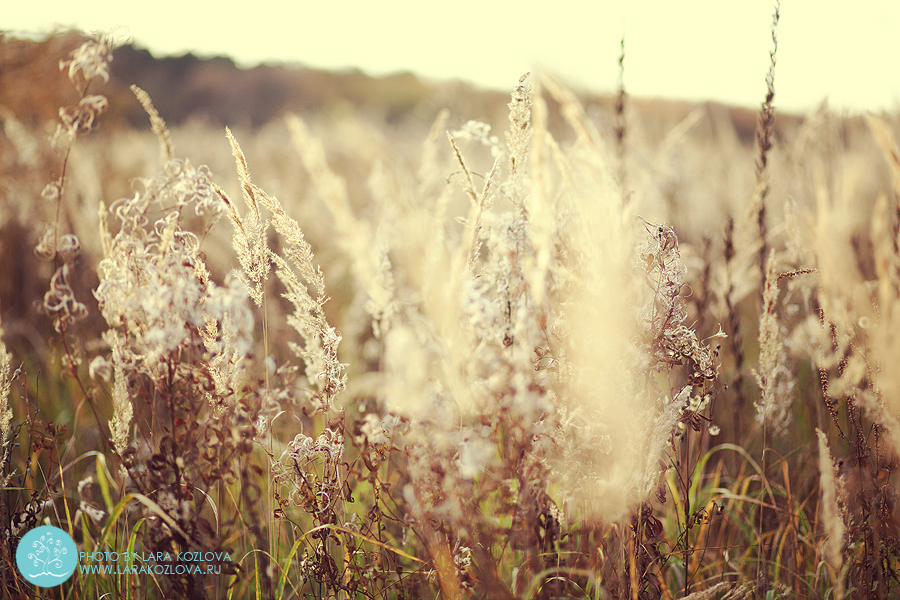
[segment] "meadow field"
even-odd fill
[[[338,102],[226,127],[198,118],[168,127],[146,91],[108,92],[112,41],[86,37],[54,59],[54,71],[14,83],[29,114],[0,105],[0,529],[0,590],[9,598],[278,598],[423,599],[894,598],[900,593],[900,515],[896,490],[900,431],[900,113],[847,115],[823,105],[808,115],[779,115],[775,71],[759,74],[761,108],[749,125],[721,106],[632,99],[623,88],[606,102],[574,92],[550,73],[512,77],[501,112],[471,96],[445,96],[413,106],[411,83],[401,111]],[[58,587],[36,588],[21,576],[14,557],[25,532],[45,523],[70,533],[86,566]],[[180,556],[196,556],[197,570],[172,569]],[[121,115],[137,106],[145,114],[139,126]]]

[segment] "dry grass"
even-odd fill
[[[0,217],[4,257],[0,388],[2,584],[6,597],[28,597],[34,589],[18,575],[12,557],[21,534],[41,522],[68,530],[84,552],[221,551],[215,575],[82,574],[42,594],[62,598],[606,598],[893,597],[899,588],[900,528],[894,472],[900,447],[900,348],[895,339],[900,313],[900,167],[896,116],[871,115],[851,146],[841,146],[852,126],[823,107],[792,135],[774,135],[774,79],[770,70],[756,151],[723,132],[713,113],[693,112],[656,139],[633,116],[622,82],[614,112],[603,117],[549,75],[523,76],[511,92],[504,141],[488,125],[443,111],[421,132],[422,148],[401,152],[383,126],[352,114],[336,120],[294,114],[259,131],[211,132],[195,125],[170,132],[145,92],[133,90],[150,117],[152,135],[130,131],[94,132],[108,101],[100,93],[112,44],[100,38],[77,49],[62,66],[77,91],[76,105],[63,108],[51,140],[2,111]]]

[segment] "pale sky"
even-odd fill
[[[710,100],[757,108],[764,96],[774,0],[541,0],[498,1],[358,0],[263,0],[208,2],[157,0],[151,3],[86,0],[5,1],[0,16],[0,30],[40,32],[59,24],[90,31],[115,29],[158,55],[192,51],[201,55],[228,55],[246,67],[262,61],[297,62],[324,68],[357,67],[375,76],[406,69],[431,78],[459,78],[502,90],[512,89],[521,74],[539,65],[579,88],[608,93],[616,87],[620,38],[626,39],[625,84],[631,95]],[[783,0],[779,25],[775,104],[782,110],[809,111],[827,96],[831,106],[856,110],[900,109],[900,0]]]

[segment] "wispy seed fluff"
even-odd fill
[[[211,374],[215,377],[217,404],[232,396],[243,376],[244,362],[252,344],[253,318],[244,287],[232,284],[221,288],[211,281],[203,260],[198,237],[182,228],[183,213],[192,205],[196,213],[218,216],[222,204],[215,194],[205,167],[196,168],[187,161],[173,160],[154,178],[139,180],[143,187],[133,197],[117,201],[110,209],[122,224],[114,237],[109,232],[104,214],[101,219],[101,232],[106,256],[97,267],[101,282],[95,292],[101,313],[109,326],[104,338],[111,348],[115,375],[113,395],[115,412],[110,424],[113,443],[120,453],[127,447],[132,410],[128,393],[128,378],[142,373],[159,382],[166,376],[168,365],[178,363],[181,353],[207,354]],[[222,338],[223,344],[201,339],[211,326]]]
[[[562,449],[555,471],[569,494],[583,502],[593,517],[607,521],[618,520],[649,494],[659,475],[658,465],[679,415],[679,403],[663,403],[661,395],[647,378],[656,365],[651,347],[663,334],[662,319],[658,336],[653,335],[649,345],[635,342],[648,337],[641,327],[636,307],[654,305],[653,294],[634,267],[635,229],[619,211],[618,199],[610,193],[609,198],[596,203],[580,222],[584,225],[576,235],[581,243],[578,247],[585,267],[573,282],[576,291],[563,307],[568,326],[562,345],[570,378],[560,384],[557,395],[563,418],[558,441]],[[644,326],[651,329],[652,320]]]
[[[7,350],[2,340],[3,332],[2,325],[0,325],[0,445],[4,444],[10,432],[10,426],[12,418],[12,411],[9,407],[9,398],[12,382],[19,373],[11,374],[11,364],[12,356]]]

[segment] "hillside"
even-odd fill
[[[306,114],[328,112],[350,108],[391,126],[411,117],[429,122],[441,108],[499,125],[504,120],[508,92],[481,89],[461,81],[439,82],[426,81],[407,71],[377,78],[356,70],[334,72],[297,65],[269,64],[242,69],[226,56],[200,57],[189,53],[178,57],[155,57],[149,50],[129,44],[116,49],[111,64],[111,79],[102,91],[110,100],[110,110],[104,117],[104,126],[114,128],[124,123],[143,128],[147,118],[127,88],[134,83],[147,91],[166,122],[175,127],[193,119],[216,125],[260,127],[289,110]],[[43,40],[24,40],[0,31],[0,106],[6,107],[19,121],[33,126],[55,119],[58,107],[73,101],[74,93],[70,84],[59,72],[58,61],[81,43],[83,36],[74,32],[59,32]],[[663,135],[701,103],[634,98],[631,105],[640,121],[646,124],[649,136]],[[756,111],[705,102],[707,133],[714,135],[735,135],[746,145],[752,144],[756,125]],[[596,106],[609,115],[613,104],[612,95],[580,95],[585,106]],[[797,116],[778,114],[776,128],[779,135],[801,122]],[[519,74],[510,74],[511,85]]]

